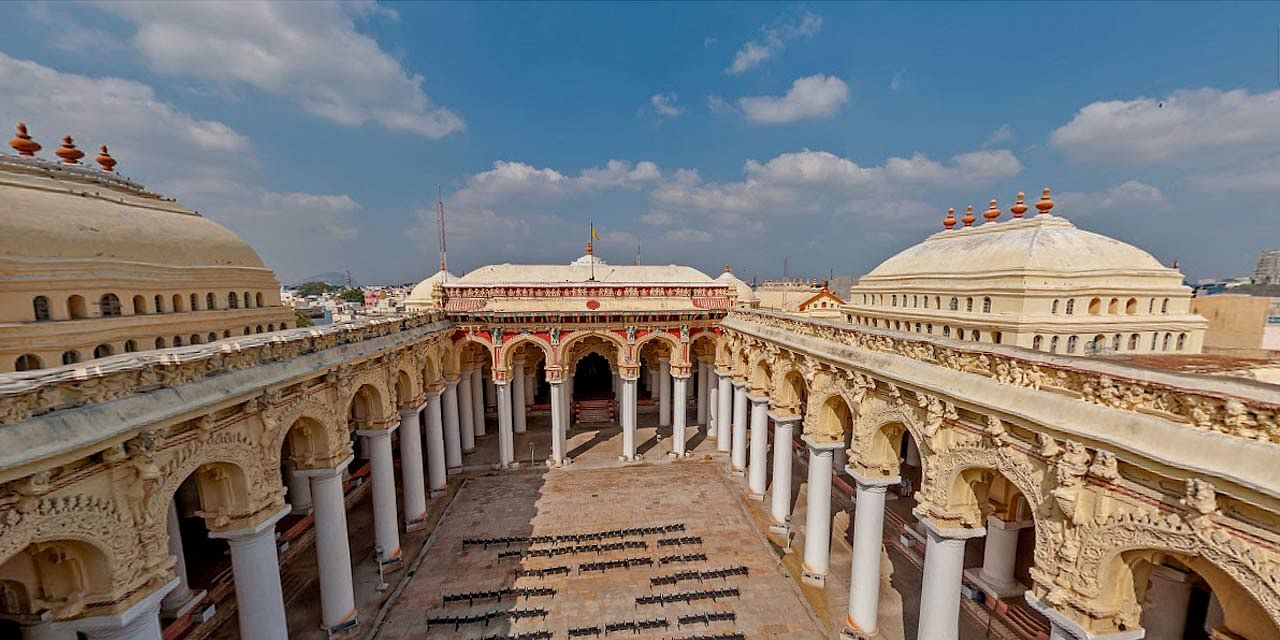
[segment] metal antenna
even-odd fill
[[[438,188],[438,199],[437,203],[438,213],[438,226],[439,244],[440,266],[440,271],[447,271],[447,254],[446,243],[445,220],[445,213],[442,198],[442,189]]]

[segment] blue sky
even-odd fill
[[[787,256],[794,275],[859,274],[939,228],[945,209],[997,199],[1006,210],[1016,192],[1053,187],[1059,212],[1081,226],[1137,244],[1196,278],[1248,273],[1259,250],[1280,244],[1280,4],[765,4],[444,4],[5,4],[0,9],[10,29],[0,50],[0,121],[25,120],[48,154],[66,132],[87,148],[109,143],[123,172],[237,230],[285,281],[346,268],[364,282],[415,281],[436,269],[433,199],[442,188],[449,217],[450,267],[456,274],[489,262],[566,262],[580,254],[592,219],[603,234],[597,251],[610,262],[631,262],[639,243],[644,262],[689,264],[713,273],[727,261],[743,276],[777,277]]]

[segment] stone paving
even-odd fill
[[[672,626],[650,632],[610,634],[651,638],[743,631],[751,638],[817,638],[826,636],[771,548],[752,523],[733,487],[716,463],[683,461],[675,463],[632,465],[620,468],[576,468],[571,471],[521,472],[469,478],[426,548],[426,555],[376,631],[379,638],[447,638],[469,640],[496,634],[516,634],[545,629],[564,639],[569,628],[664,617]],[[668,524],[684,523],[684,533],[645,537],[650,549],[552,558],[498,560],[499,548],[462,547],[463,538],[567,534]],[[495,621],[488,626],[446,627],[426,625],[427,615],[463,615],[536,606],[548,610],[545,620]],[[443,594],[491,590],[512,587],[555,587],[556,597],[443,606]],[[739,586],[742,598],[679,604],[637,606],[634,598],[655,593],[699,590]],[[740,565],[748,566],[749,576],[650,588],[649,577],[692,568],[723,568]],[[575,568],[582,562],[652,555],[656,565],[579,575]],[[688,613],[734,610],[738,620],[677,629],[677,617]],[[568,565],[572,574],[547,578],[515,577],[515,569]],[[657,565],[659,556],[700,551],[707,555],[708,561],[686,565]],[[678,548],[656,547],[656,539],[670,535],[702,536],[703,545]]]

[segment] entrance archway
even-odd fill
[[[581,358],[575,365],[573,376],[574,401],[614,399],[612,365],[605,357],[596,352],[590,352]]]

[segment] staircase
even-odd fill
[[[617,423],[616,404],[613,399],[601,399],[599,400],[582,400],[574,402],[574,421],[579,424],[594,423]]]

